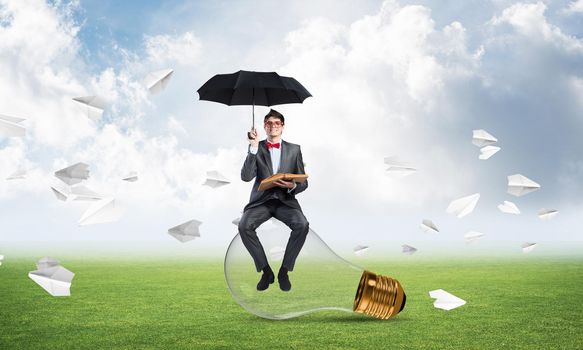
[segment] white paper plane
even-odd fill
[[[107,103],[102,97],[98,96],[86,96],[80,97],[73,98],[73,100],[82,104],[84,108],[88,118],[94,121],[99,121],[104,111],[107,107]]]
[[[404,245],[402,245],[402,252],[407,255],[411,255],[415,253],[418,249],[414,247],[410,246],[406,244]]]
[[[481,160],[486,160],[490,158],[493,155],[498,152],[501,148],[496,146],[486,146],[480,149],[480,154],[478,158]]]
[[[95,192],[83,185],[70,186],[70,196],[72,200],[89,201],[95,201],[100,200],[104,198],[104,196],[99,194]]]
[[[436,299],[433,305],[436,308],[446,310],[448,311],[456,308],[466,304],[466,301],[441,289],[437,289],[439,290],[434,290],[429,292],[430,297]]]
[[[68,198],[70,194],[70,190],[67,188],[60,186],[51,186],[51,189],[52,191],[59,200],[63,201],[67,201]]]
[[[465,241],[467,244],[476,242],[477,241],[482,237],[484,236],[484,234],[480,232],[474,231],[468,231],[464,236]]]
[[[24,137],[26,132],[25,127],[20,123],[26,120],[22,118],[14,117],[4,115],[0,115],[0,136],[9,137]]]
[[[360,256],[364,255],[367,251],[370,248],[367,246],[357,245],[353,250],[355,255]]]
[[[269,252],[270,252],[271,259],[273,262],[277,262],[282,260],[284,256],[285,252],[285,248],[278,246],[274,246],[276,247],[271,248]]]
[[[552,209],[540,209],[538,213],[538,217],[542,220],[550,220],[554,218],[558,213],[558,210]]]
[[[178,240],[183,243],[190,241],[200,236],[199,226],[203,223],[200,221],[193,219],[177,226],[173,227],[168,230],[168,234],[172,236]]]
[[[207,177],[206,182],[202,185],[206,185],[212,188],[218,188],[218,187],[226,185],[230,183],[230,181],[223,176],[223,175],[216,171],[207,171]]]
[[[521,245],[521,246],[523,253],[529,253],[536,247],[537,243],[532,243],[526,242]]]
[[[39,259],[36,264],[38,270],[42,270],[58,266],[60,265],[59,261],[51,257],[44,257],[40,259]]]
[[[25,179],[26,174],[26,170],[20,169],[18,170],[8,177],[7,176],[6,180],[10,180]]]
[[[80,162],[75,164],[57,171],[53,174],[68,185],[72,185],[77,184],[89,178],[89,172],[88,167],[90,166],[84,163]]]
[[[171,69],[165,69],[149,73],[144,79],[144,84],[151,94],[156,94],[164,90],[168,84],[171,78],[174,71]]]
[[[83,226],[97,224],[114,222],[119,220],[123,214],[124,210],[122,206],[119,205],[113,197],[107,197],[94,202],[83,214],[81,218],[78,222],[79,226]]]
[[[516,174],[514,175],[508,176],[508,193],[518,197],[535,191],[540,189],[540,185],[537,183],[520,174]]]
[[[241,219],[241,217],[238,217],[234,219],[233,218],[232,223],[237,226],[238,226]]]
[[[427,233],[438,233],[439,231],[435,224],[430,220],[428,219],[424,219],[420,225],[420,229]]]
[[[106,197],[95,192],[83,185],[76,185],[74,186],[52,186],[51,188],[58,200],[65,201],[71,200],[80,201],[97,201],[105,198]]]
[[[472,143],[477,146],[480,147],[484,147],[495,143],[498,141],[494,136],[490,134],[486,131],[482,129],[476,129],[478,130],[473,130],[473,136]]]
[[[502,212],[504,213],[513,214],[517,215],[520,214],[520,211],[514,203],[509,201],[504,201],[503,204],[498,205],[498,209]]]
[[[47,268],[29,272],[28,276],[46,291],[53,296],[70,296],[70,291],[71,283],[74,277],[74,273],[61,266],[54,266]]]
[[[136,182],[138,179],[138,173],[135,171],[131,171],[121,180],[131,182]]]
[[[394,178],[402,178],[410,175],[416,172],[418,170],[413,167],[401,161],[395,156],[384,157],[384,162],[388,167],[386,170],[387,175]]]
[[[471,213],[474,209],[480,197],[479,193],[478,193],[458,199],[451,202],[446,210],[447,213],[452,214],[459,218],[461,218]]]

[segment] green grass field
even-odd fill
[[[97,258],[93,257],[60,259],[62,265],[76,273],[71,297],[53,298],[27,277],[35,262],[33,258],[6,258],[0,269],[0,349],[279,349],[401,349],[583,349],[583,258],[536,257],[531,255],[526,258],[444,258],[388,261],[370,260],[362,264],[369,270],[398,278],[406,289],[408,300],[405,310],[393,320],[382,321],[360,315],[335,311],[321,311],[285,321],[266,320],[248,313],[233,300],[226,286],[221,259],[197,260],[156,258],[150,259]],[[441,288],[467,300],[467,304],[451,311],[435,309],[427,292]]]

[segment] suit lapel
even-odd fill
[[[287,173],[291,172],[289,168],[289,163],[290,151],[287,142],[283,141],[282,140],[282,145],[280,163],[279,168],[281,173]]]
[[[266,161],[267,165],[271,175],[275,174],[274,173],[274,169],[273,171],[272,166],[271,156],[269,150],[268,150],[266,145],[266,141],[262,141],[261,140],[259,149],[263,152],[263,156]]]

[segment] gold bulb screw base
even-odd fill
[[[404,291],[400,283],[395,279],[385,276],[380,275],[367,271],[363,271],[355,297],[353,309],[354,312],[363,313],[370,316],[381,319],[388,319],[398,314],[405,307],[406,297]]]

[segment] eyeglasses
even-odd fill
[[[281,127],[283,124],[282,125],[281,121],[277,121],[273,122],[270,121],[266,122],[263,124],[268,127]]]

